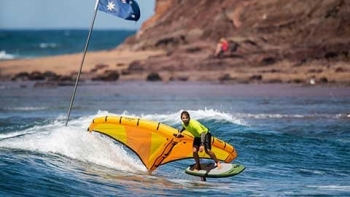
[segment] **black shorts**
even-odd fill
[[[211,150],[211,138],[212,136],[210,132],[206,132],[208,133],[205,136],[204,146],[206,150],[207,149]],[[197,146],[198,148],[201,144],[201,137],[195,137],[193,143],[193,147]]]

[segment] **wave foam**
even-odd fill
[[[15,132],[2,137],[6,137],[9,139],[3,139],[0,144],[0,147],[26,150],[43,153],[51,154],[53,153],[63,155],[70,158],[89,163],[93,163],[110,168],[119,170],[132,172],[137,171],[147,171],[136,155],[126,151],[123,145],[114,143],[114,140],[96,133],[90,133],[86,131],[85,124],[80,124],[79,127],[68,125],[70,126],[63,126],[62,121],[58,121],[49,125],[39,126],[20,132]],[[78,125],[79,120],[76,120],[72,125]]]
[[[7,54],[6,51],[2,50],[4,51],[0,51],[0,60],[4,60],[15,59],[15,56],[11,54]]]
[[[58,45],[59,44],[53,43],[40,43],[39,46],[41,48],[56,48]]]

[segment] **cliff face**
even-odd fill
[[[311,1],[297,0],[266,0],[262,1],[256,0],[194,0],[190,1],[182,0],[156,0],[155,15],[145,22],[137,36],[137,42],[141,42],[143,47],[162,47],[166,44],[173,47],[177,44],[186,44],[199,41],[209,41],[216,42],[221,37],[238,37],[248,39],[254,39],[265,43],[272,46],[289,45],[293,46],[304,45],[316,45],[327,42],[338,43],[350,42],[350,2],[343,0],[315,0]]]
[[[139,32],[132,38],[128,39],[122,47],[130,47],[135,50],[145,50],[162,49],[167,52],[162,56],[153,57],[141,63],[147,70],[158,72],[171,72],[172,79],[185,75],[182,70],[201,72],[207,77],[212,76],[222,80],[236,80],[242,75],[251,79],[270,82],[276,80],[276,73],[285,77],[281,82],[288,82],[295,80],[307,80],[311,78],[326,81],[349,81],[350,31],[350,1],[344,0],[314,0],[310,1],[300,0],[178,0],[156,0],[155,15],[145,22]],[[214,58],[213,55],[217,41],[222,37],[227,38],[235,47],[222,58]],[[341,79],[332,78],[332,73],[340,73]],[[208,73],[204,74],[204,71],[212,71]],[[296,75],[287,77],[291,73]]]

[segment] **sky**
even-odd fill
[[[65,29],[69,28],[74,29],[89,29],[93,20],[95,4],[96,4],[96,0],[0,0],[0,29]],[[140,28],[143,22],[149,18],[154,14],[155,0],[137,0],[141,11],[141,16],[138,22],[128,21],[112,15],[99,11],[98,11],[94,25],[94,29],[130,29],[134,30]]]

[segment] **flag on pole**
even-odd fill
[[[85,57],[89,43],[90,38],[93,28],[95,20],[97,14],[97,10],[99,10],[116,16],[122,18],[126,20],[129,20],[138,21],[140,17],[140,9],[138,3],[134,0],[96,0],[94,11],[94,16],[91,25],[84,51],[83,56],[80,67],[71,99],[67,115],[66,124],[65,124],[67,127],[69,119],[74,100],[79,80],[82,70]]]
[[[129,20],[138,21],[140,17],[140,9],[138,3],[134,0],[98,0],[98,10],[111,14],[124,19]]]

